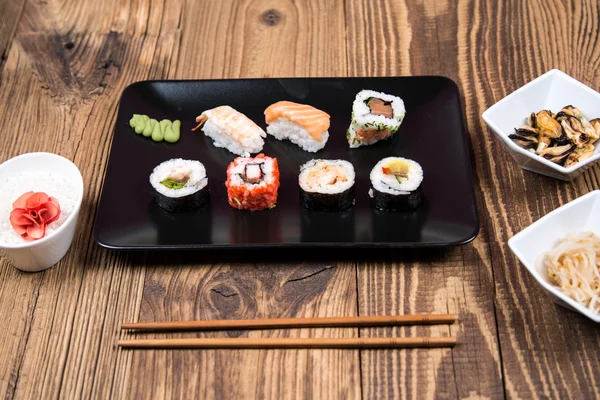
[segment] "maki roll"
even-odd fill
[[[313,159],[300,167],[299,181],[300,189],[300,203],[304,208],[317,211],[341,211],[354,205],[354,191],[355,173],[352,164],[344,160],[333,160]]]
[[[279,184],[279,172],[277,160],[259,153],[256,157],[238,157],[230,163],[227,169],[227,179],[225,183],[227,190],[229,204],[236,209],[256,211],[272,208],[276,206]]]
[[[389,157],[383,159],[377,163],[370,173],[371,188],[368,193],[375,208],[386,211],[405,211],[417,209],[422,199],[422,195],[421,184],[423,180],[423,171],[420,165],[416,162],[409,159],[398,157]]]
[[[352,107],[352,120],[346,135],[350,148],[356,148],[361,146],[370,145],[379,141],[390,138],[399,128],[404,118],[406,112],[402,98],[395,96],[370,90],[363,90],[357,94]]]
[[[235,154],[242,156],[248,156],[262,151],[266,134],[259,126],[246,116],[229,106],[224,105],[205,111],[196,118],[197,126],[193,129],[194,131],[202,127],[203,132],[214,141],[213,144],[217,147],[225,148]]]
[[[306,151],[311,152],[316,152],[324,147],[329,137],[330,115],[312,106],[286,101],[280,101],[268,107],[265,111],[265,120],[268,125],[267,129],[267,133],[279,140],[288,139]]]
[[[191,210],[200,207],[206,203],[209,196],[208,185],[208,180],[205,168],[199,161],[179,159],[172,159],[162,163],[155,167],[149,178],[151,184],[154,190],[154,196],[155,200],[160,207],[167,211],[174,212],[182,212]]]

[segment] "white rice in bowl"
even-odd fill
[[[63,177],[42,170],[38,171],[30,171],[22,172],[15,176],[0,180],[0,243],[12,245],[16,245],[30,242],[22,238],[14,230],[10,222],[10,214],[13,209],[12,203],[23,194],[29,191],[40,192],[44,192],[49,196],[57,199],[60,205],[61,213],[59,219],[46,226],[46,232],[45,237],[50,235],[63,224],[76,207],[80,194],[75,185]]]

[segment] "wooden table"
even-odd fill
[[[570,184],[520,170],[479,117],[488,106],[547,70],[557,67],[592,87],[600,87],[600,7],[597,1],[500,1],[468,0],[388,1],[382,0],[272,1],[260,0],[184,1],[0,0],[0,162],[24,152],[50,151],[72,159],[83,172],[86,193],[76,237],[70,252],[56,267],[40,273],[23,273],[0,261],[0,391],[8,398],[222,398],[226,396],[266,398],[534,398],[590,398],[600,396],[600,337],[597,325],[581,316],[552,304],[507,247],[507,239],[551,210],[600,186],[600,166],[595,166]],[[394,76],[399,75],[446,75],[460,86],[473,153],[474,179],[481,222],[480,234],[473,243],[444,251],[400,252],[337,251],[313,254],[295,252],[258,256],[253,253],[134,253],[106,251],[94,243],[92,227],[110,146],[120,94],[127,85],[138,80],[313,76]],[[461,322],[452,326],[210,333],[203,336],[298,337],[378,337],[386,335],[456,335],[460,343],[455,349],[352,351],[348,350],[234,351],[120,351],[116,346],[122,321],[148,320],[372,315],[458,312]]]

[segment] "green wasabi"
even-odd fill
[[[164,140],[170,143],[174,143],[178,141],[180,137],[180,132],[181,122],[178,120],[172,121],[165,119],[159,121],[155,119],[150,119],[147,115],[133,114],[132,118],[129,121],[129,125],[137,134],[141,134],[145,137],[151,137],[154,141],[159,142]]]
[[[174,143],[178,141],[180,137],[180,124],[181,124],[179,120],[175,120],[172,124],[166,126],[164,134],[164,140],[170,143]]]
[[[148,137],[152,135],[153,128],[155,120],[151,119],[146,123],[144,130],[143,129],[142,134],[144,137]]]
[[[162,136],[161,128],[159,123],[157,120],[153,119],[152,118],[153,124],[152,139],[155,141],[160,141]]]
[[[146,123],[146,119],[148,119],[148,117],[143,115],[140,115],[138,118],[134,129],[137,134],[141,134],[145,128]]]
[[[132,118],[131,118],[129,122],[130,126],[130,127],[134,129],[140,116],[139,114],[134,114]]]

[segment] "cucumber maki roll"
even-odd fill
[[[421,184],[423,180],[423,171],[421,166],[416,162],[409,159],[398,157],[389,157],[383,159],[377,163],[370,173],[371,188],[368,193],[372,199],[372,203],[375,208],[386,211],[407,211],[416,209],[422,201],[422,196]]]
[[[154,198],[158,205],[165,210],[171,212],[181,212],[188,211],[203,206],[207,201],[209,196],[208,187],[208,180],[205,168],[199,161],[179,159],[172,159],[164,162],[155,167],[149,179],[154,191]]]
[[[382,140],[390,138],[399,128],[403,120],[406,113],[403,101],[400,97],[370,90],[363,90],[357,94],[352,106],[352,120],[346,135],[350,148],[356,148],[361,146],[370,145]]]
[[[305,208],[316,211],[340,211],[353,206],[355,201],[354,192],[355,173],[352,164],[343,160],[331,160],[313,159],[300,167],[299,183],[300,187],[300,203]]]

